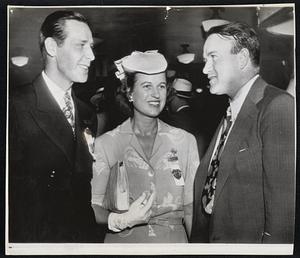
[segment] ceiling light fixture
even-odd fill
[[[11,60],[14,65],[19,67],[23,67],[23,66],[27,65],[29,58],[25,56],[14,56],[16,57],[12,57]]]
[[[25,52],[26,51],[22,48],[24,47],[17,47],[11,50],[11,61],[13,65],[20,67],[22,67],[28,64],[29,58]]]
[[[268,16],[269,9],[266,9],[262,8],[258,9],[258,17],[259,27],[273,34],[282,35],[286,35],[291,36],[295,35],[294,28],[294,9],[290,7],[283,7],[278,10],[277,10],[269,15]]]
[[[206,20],[202,21],[202,25],[205,32],[208,32],[210,28],[222,25],[229,23],[229,21],[222,19],[219,14],[219,11],[224,11],[224,7],[210,7],[209,9],[213,12],[211,18],[210,18]]]
[[[185,43],[180,45],[182,48],[182,54],[178,55],[177,58],[177,59],[179,63],[188,64],[194,61],[195,57],[195,54],[194,53],[190,53],[188,49],[189,46],[190,45]]]
[[[267,31],[274,34],[287,35],[291,36],[294,35],[294,22],[293,20],[290,20],[283,22],[279,24],[272,26],[266,28]]]

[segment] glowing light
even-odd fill
[[[202,25],[205,32],[209,31],[210,28],[217,26],[223,25],[229,23],[229,21],[221,19],[208,19],[210,20],[206,20],[202,21]]]
[[[16,57],[12,57],[11,60],[14,65],[19,67],[23,67],[23,66],[27,65],[29,58],[25,56],[14,56]]]
[[[289,35],[291,36],[294,35],[294,24],[293,20],[290,20],[283,22],[279,24],[272,26],[266,28],[267,31],[274,34]]]

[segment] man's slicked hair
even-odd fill
[[[260,58],[260,45],[258,37],[256,31],[252,28],[246,24],[238,22],[234,22],[226,24],[219,26],[213,27],[207,32],[207,37],[212,34],[217,34],[221,36],[229,39],[233,39],[233,43],[232,53],[237,54],[240,50],[244,48],[248,49],[252,62],[255,66],[259,66]]]
[[[58,45],[61,45],[67,36],[64,29],[65,29],[65,22],[68,20],[74,20],[82,22],[88,25],[89,26],[87,19],[81,14],[77,12],[66,10],[62,10],[52,13],[47,16],[42,25],[40,30],[39,39],[39,44],[41,52],[43,52],[44,48],[44,43],[46,38],[50,37],[54,38]]]

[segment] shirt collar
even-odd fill
[[[242,106],[244,102],[247,95],[256,79],[257,79],[259,75],[257,74],[249,80],[237,93],[233,100],[230,101],[231,113],[232,117],[232,121],[235,121]]]
[[[56,100],[56,101],[60,102],[63,98],[65,93],[68,92],[71,96],[71,88],[70,88],[66,91],[65,91],[62,89],[54,82],[48,77],[44,71],[42,71],[42,75],[44,80],[45,81],[48,88],[53,96]]]

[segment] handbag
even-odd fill
[[[129,210],[129,188],[127,172],[125,165],[123,161],[119,161],[110,169],[110,173],[105,193],[102,206],[106,209],[115,212],[120,213]]]

